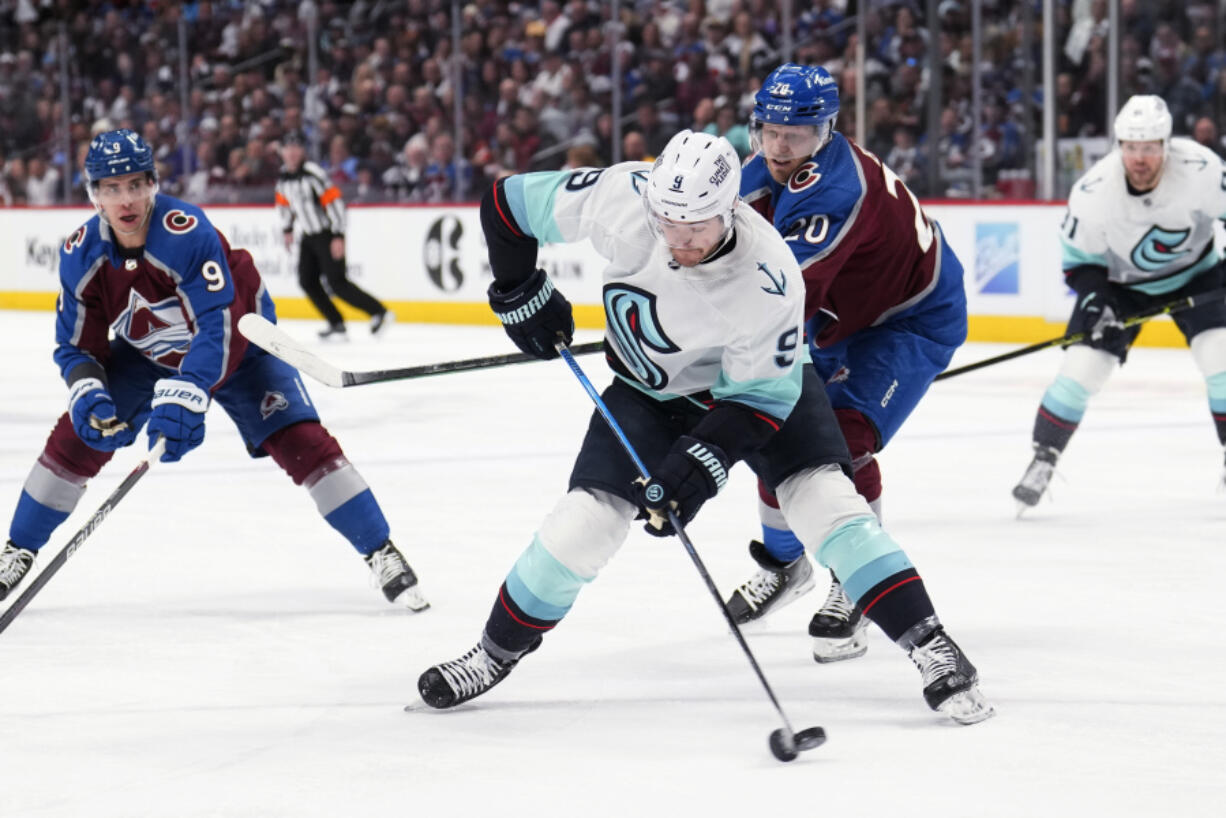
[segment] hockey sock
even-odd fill
[[[543,634],[557,625],[570,609],[582,588],[595,577],[580,576],[557,559],[542,543],[539,534],[519,557],[502,585],[486,625],[486,632],[495,643],[509,651],[524,651]]]
[[[763,524],[762,529],[763,534],[762,541],[769,554],[781,563],[786,564],[793,561],[804,553],[804,546],[792,531],[788,529],[779,529]]]
[[[503,658],[514,658],[528,650],[559,623],[561,618],[549,619],[532,616],[517,604],[508,588],[508,582],[500,586],[498,595],[486,623],[484,632],[486,641],[498,647]]]
[[[10,527],[9,538],[18,546],[34,551],[40,549],[50,538],[55,529],[68,518],[85,491],[87,478],[67,472],[44,455],[36,461],[24,484]]]
[[[880,526],[875,517],[863,517],[838,528],[824,540],[817,552],[818,561],[831,569],[840,580],[846,592],[864,611],[865,615],[882,628],[891,640],[897,640],[917,620],[934,614],[933,607],[917,571],[899,546]]]
[[[1043,396],[1036,418],[1033,435],[1034,443],[1063,452],[1086,412],[1090,395],[1089,391],[1079,383],[1065,376],[1058,376]]]
[[[1212,415],[1219,441],[1226,446],[1226,372],[1212,375],[1206,378],[1210,410]]]
[[[788,564],[804,553],[805,547],[791,530],[780,509],[778,499],[759,479],[758,485],[759,499],[759,515],[762,525],[762,541],[769,554],[781,563]]]

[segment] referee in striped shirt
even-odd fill
[[[291,133],[282,140],[281,157],[284,163],[275,189],[276,208],[282,223],[287,248],[292,246],[295,223],[299,225],[301,234],[298,268],[298,283],[316,308],[328,322],[328,327],[320,332],[320,338],[343,339],[347,337],[344,320],[323,286],[323,280],[334,296],[371,316],[371,333],[376,334],[388,323],[391,315],[382,303],[347,278],[344,237],[346,210],[339,188],[332,184],[318,164],[306,160],[305,144],[301,134]]]

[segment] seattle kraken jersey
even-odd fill
[[[715,259],[692,268],[680,267],[648,227],[641,194],[651,165],[629,161],[609,168],[525,174],[507,178],[504,190],[516,224],[542,244],[590,240],[597,252],[609,261],[602,275],[607,347],[621,364],[619,374],[632,384],[662,399],[708,393],[715,401],[730,400],[781,420],[788,416],[800,395],[802,368],[794,364],[806,354],[801,342],[804,291],[796,262],[771,225],[740,203],[734,214],[735,245]]]
[[[1095,164],[1073,187],[1061,231],[1064,270],[1083,265],[1095,265],[1107,268],[1109,280],[1154,295],[1171,292],[1219,262],[1220,254],[1214,239],[1214,221],[1226,217],[1226,166],[1212,151],[1186,138],[1173,138],[1157,187],[1139,196],[1129,193],[1121,153],[1117,148]]]
[[[805,313],[808,319],[822,312],[827,317],[816,339],[819,346],[829,346],[866,327],[876,325],[919,302],[936,287],[941,272],[936,227],[927,219],[914,195],[897,176],[874,155],[835,132],[830,143],[794,172],[786,184],[774,182],[760,153],[752,157],[742,170],[742,198],[768,219],[785,238],[801,268],[807,290]]]
[[[152,210],[148,237],[139,257],[124,257],[107,223],[96,214],[66,240],[60,251],[60,274],[55,360],[66,380],[76,367],[95,362],[105,367],[110,354],[109,333],[131,345],[150,361],[208,391],[220,384],[238,365],[247,344],[235,326],[243,313],[257,311],[264,287],[249,253],[231,248],[198,207],[158,193]]]

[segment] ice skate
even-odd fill
[[[403,606],[415,612],[429,608],[429,603],[422,594],[415,574],[396,547],[389,540],[365,558],[372,571],[372,581],[378,585],[389,602]]]
[[[923,695],[930,708],[947,716],[959,724],[970,725],[988,719],[996,713],[979,690],[977,671],[957,645],[939,625],[909,649],[909,656],[921,673],[924,686]]]
[[[370,320],[370,332],[372,336],[378,336],[389,326],[394,322],[394,314],[385,309],[384,311],[374,314]]]
[[[333,341],[344,341],[348,340],[347,330],[344,324],[330,324],[324,329],[319,331],[318,335],[321,340],[332,342]]]
[[[867,652],[867,630],[870,622],[863,614],[862,610],[846,594],[841,585],[831,574],[832,584],[823,606],[813,615],[809,625],[809,633],[813,640],[812,651],[816,662],[827,663],[856,658]]]
[[[497,659],[487,650],[484,639],[460,658],[429,667],[418,679],[418,690],[424,702],[431,707],[441,709],[453,707],[481,695],[506,678],[521,658]],[[526,652],[530,652],[540,645],[539,640]]]
[[[1060,452],[1053,448],[1035,443],[1034,448],[1035,454],[1022,479],[1012,490],[1012,495],[1018,502],[1018,517],[1027,509],[1035,506],[1047,490],[1054,472],[1054,468]]]
[[[814,585],[812,564],[804,553],[791,562],[785,564],[777,560],[768,553],[763,543],[755,540],[750,543],[749,550],[751,556],[761,567],[752,577],[733,592],[726,604],[727,609],[737,623],[742,624],[761,618],[793,601],[812,589]]]
[[[21,582],[32,566],[36,556],[36,552],[18,547],[9,540],[0,552],[0,600],[5,599],[14,588]]]

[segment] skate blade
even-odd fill
[[[972,725],[986,720],[995,715],[995,710],[976,686],[967,690],[957,693],[947,699],[938,706],[937,710],[947,716],[957,723],[963,725]]]
[[[816,662],[824,664],[848,660],[860,657],[866,653],[868,645],[865,632],[861,631],[849,638],[837,639],[813,637],[813,657]]]
[[[418,586],[414,585],[401,593],[392,603],[402,606],[413,612],[419,612],[429,608],[430,604],[421,592]]]

